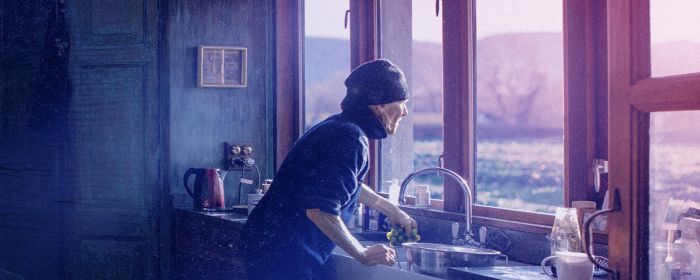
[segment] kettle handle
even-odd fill
[[[184,186],[188,194],[194,199],[196,199],[188,183],[188,180],[191,175],[196,173],[198,169],[194,168],[189,168],[184,174],[183,178]]]

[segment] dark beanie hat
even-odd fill
[[[345,81],[347,89],[347,93],[341,104],[341,108],[344,110],[371,105],[385,104],[408,99],[409,97],[408,88],[404,74],[400,68],[387,59],[379,59],[373,61],[367,62],[359,66],[352,71]]]

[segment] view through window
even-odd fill
[[[651,44],[650,48],[651,54],[651,72],[653,77],[657,77],[700,72],[700,30],[697,26],[700,22],[700,1],[694,0],[677,0],[673,1],[654,0],[650,2],[650,34]]]
[[[443,118],[442,95],[443,90],[442,23],[442,14],[435,14],[435,1],[414,0],[412,1],[382,1],[381,38],[381,56],[389,59],[398,64],[404,71],[408,81],[411,97],[409,103],[409,114],[401,123],[397,134],[389,137],[381,142],[381,177],[384,186],[389,184],[392,178],[400,181],[413,171],[431,167],[437,167],[439,158],[443,151]],[[443,199],[443,177],[436,174],[426,174],[414,178],[406,189],[406,195],[414,195],[416,185],[428,185],[433,199]],[[389,190],[383,186],[382,191]]]
[[[687,245],[672,243],[678,236],[675,230],[700,232],[700,228],[679,228],[679,220],[684,217],[694,217],[700,220],[700,145],[696,139],[700,139],[700,129],[697,125],[700,121],[700,111],[680,111],[678,112],[659,112],[651,114],[650,137],[649,191],[650,203],[649,207],[650,219],[649,224],[650,238],[649,242],[650,270],[649,279],[665,279],[678,270],[679,275],[691,271],[693,278],[700,272],[692,259],[699,260],[698,256],[692,256],[697,252],[690,251]],[[684,232],[687,237],[689,232]]]
[[[476,190],[477,204],[522,210],[553,213],[558,206],[563,206],[564,200],[563,176],[564,94],[562,1],[552,0],[484,0],[476,2],[476,138]]]
[[[343,82],[350,72],[350,30],[344,28],[345,11],[349,9],[349,0],[334,1],[316,0],[304,0],[304,25],[305,29],[304,46],[304,127],[305,131],[329,116],[340,112],[340,103],[347,92]]]

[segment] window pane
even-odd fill
[[[304,109],[305,115],[304,126],[306,130],[331,115],[340,112],[340,103],[345,95],[344,81],[350,72],[350,37],[349,28],[344,30],[344,19],[345,13],[349,8],[349,0],[334,1],[314,0],[305,0],[304,5],[304,25],[305,29],[304,46]]]
[[[402,121],[397,134],[393,135],[382,141],[381,150],[381,179],[386,181],[395,178],[401,180],[414,170],[437,166],[439,157],[443,152],[442,116],[442,15],[435,16],[435,1],[415,0],[403,0],[401,1],[382,1],[381,56],[389,59],[398,64],[406,74],[411,94],[409,105],[409,115]],[[413,196],[416,184],[430,184],[431,197],[435,199],[443,199],[442,177],[427,174],[415,178],[407,189],[406,194]]]
[[[685,217],[691,208],[700,209],[700,142],[700,129],[697,125],[700,121],[700,111],[688,111],[686,112],[663,112],[651,114],[649,183],[650,193],[650,227],[650,274],[649,279],[671,279],[674,273],[695,272],[688,279],[698,279],[700,257],[695,256],[695,265],[691,264],[686,246],[673,245],[673,240],[678,237],[677,233],[668,233],[677,229],[678,218]],[[683,271],[673,272],[677,269],[691,269],[691,271]],[[700,227],[694,229],[700,232]],[[685,276],[677,279],[686,279]]]
[[[662,0],[650,0],[651,68],[652,76],[657,77],[700,72],[700,28],[696,27],[700,24],[700,1],[694,0],[676,0],[672,1]]]
[[[563,128],[564,124],[563,45],[562,1],[552,0],[484,0],[476,2],[476,167],[476,195],[478,204],[522,210],[554,213],[556,206],[563,206]]]

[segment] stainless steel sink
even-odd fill
[[[448,267],[494,267],[497,258],[502,257],[507,260],[507,256],[503,255],[498,251],[468,246],[449,245],[433,243],[414,243],[412,242],[403,244],[410,270],[423,274],[437,276],[442,278],[446,278],[448,274]]]
[[[405,280],[438,280],[438,278],[407,271],[407,265],[405,257],[404,248],[400,247],[396,248],[397,254],[400,264],[398,263],[391,267],[379,265],[375,266],[365,266],[351,257],[339,247],[336,247],[330,260],[330,263],[333,267],[336,279],[339,280],[353,280],[357,279],[376,280],[398,279]],[[385,242],[367,241],[359,241],[365,246],[377,244],[389,244]]]

